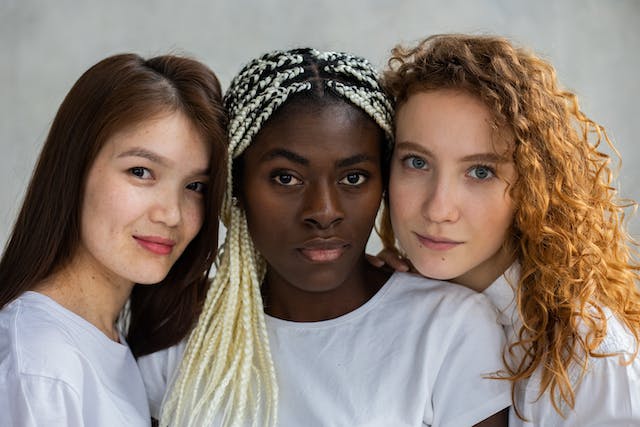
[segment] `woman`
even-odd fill
[[[506,372],[503,378],[513,381],[510,425],[579,426],[637,425],[640,421],[640,358],[637,351],[640,332],[640,296],[637,289],[639,267],[632,254],[633,242],[623,228],[624,208],[636,204],[619,200],[613,187],[608,155],[597,148],[603,140],[611,144],[603,128],[580,112],[576,96],[559,88],[552,65],[504,39],[490,36],[438,35],[426,39],[413,48],[395,47],[384,81],[398,104],[396,119],[396,145],[392,159],[389,198],[391,225],[403,254],[423,276],[459,283],[488,296],[500,312],[499,320],[511,341],[505,352]],[[392,249],[396,243],[387,221],[382,233],[385,247]],[[385,258],[395,265],[397,260],[388,253]]]
[[[198,315],[191,312],[201,304],[207,286],[206,277],[216,250],[217,216],[221,201],[225,164],[226,123],[218,80],[205,65],[190,59],[173,56],[160,56],[146,60],[134,54],[122,54],[103,59],[83,74],[68,93],[55,118],[37,164],[22,207],[0,263],[0,396],[0,425],[90,425],[94,426],[149,425],[150,419],[144,388],[135,360],[115,322],[132,292],[129,335],[135,352],[141,354],[175,343]]]
[[[484,378],[501,365],[498,349],[505,338],[486,299],[461,287],[450,293],[449,285],[401,273],[391,275],[366,263],[364,251],[382,198],[391,139],[391,107],[368,61],[346,54],[297,49],[269,53],[248,63],[234,79],[225,97],[230,116],[230,167],[224,214],[228,230],[219,267],[198,324],[186,344],[140,359],[141,369],[151,401],[152,413],[161,412],[160,425],[269,425],[292,426],[357,425],[504,425],[501,411],[509,402],[507,383]]]

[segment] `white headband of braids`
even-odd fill
[[[190,335],[178,375],[162,408],[160,425],[185,425],[190,426],[211,425],[213,420],[221,420],[223,425],[239,425],[253,416],[253,424],[276,425],[278,392],[275,371],[271,357],[264,318],[260,287],[266,268],[264,260],[254,249],[243,210],[233,204],[233,160],[243,153],[272,114],[294,94],[312,90],[314,84],[324,84],[332,93],[361,109],[383,129],[391,145],[393,106],[378,82],[377,73],[368,61],[345,53],[321,52],[311,49],[295,49],[287,51],[274,51],[248,63],[233,80],[225,96],[225,103],[230,117],[227,185],[222,214],[227,233],[220,255],[218,268],[196,327]]]

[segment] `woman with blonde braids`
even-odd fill
[[[395,146],[391,164],[389,197],[390,221],[403,254],[423,276],[460,283],[489,297],[500,312],[498,320],[504,327],[511,342],[505,351],[506,378],[513,381],[510,425],[561,426],[640,426],[640,359],[637,346],[640,333],[640,298],[637,287],[639,266],[633,250],[635,244],[623,228],[624,209],[636,204],[619,200],[611,184],[610,157],[598,148],[602,140],[612,146],[603,128],[582,114],[575,95],[559,88],[552,65],[502,38],[489,36],[439,35],[427,38],[412,48],[395,47],[384,80],[397,103]],[[395,241],[387,216],[382,232],[385,248],[394,249]],[[388,252],[381,256],[396,266],[398,261]]]
[[[364,251],[381,202],[391,144],[391,103],[378,83],[376,73],[367,61],[347,54],[297,49],[269,53],[247,64],[232,83],[224,99],[230,115],[230,167],[224,211],[228,230],[219,267],[200,318],[187,343],[139,360],[154,412],[160,412],[160,425],[176,425],[383,426],[413,426],[506,425],[506,408],[509,403],[509,383],[483,377],[501,368],[500,349],[505,340],[488,300],[472,291],[404,273],[392,274],[367,264]]]

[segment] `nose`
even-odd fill
[[[454,222],[458,220],[459,216],[459,211],[456,200],[457,196],[455,182],[442,177],[434,177],[433,181],[428,184],[427,196],[423,203],[423,214],[428,221],[435,223],[439,223]]]
[[[340,223],[344,218],[344,214],[337,187],[332,183],[323,182],[316,185],[310,185],[305,194],[305,199],[303,215],[303,223],[319,229],[328,229]]]
[[[176,194],[169,194],[169,192],[157,193],[152,209],[150,211],[150,217],[151,221],[164,224],[169,227],[174,227],[178,225],[182,218],[182,209],[180,196]]]

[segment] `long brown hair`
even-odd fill
[[[416,92],[443,89],[461,90],[479,97],[492,112],[496,127],[508,128],[514,134],[514,161],[518,177],[509,190],[516,208],[509,246],[521,264],[521,276],[516,286],[516,304],[522,321],[517,340],[508,350],[512,354],[518,347],[527,357],[507,365],[508,378],[515,383],[530,377],[537,368],[542,370],[541,392],[548,390],[552,402],[558,413],[563,403],[574,407],[574,385],[569,374],[570,367],[575,366],[585,374],[590,357],[606,357],[596,351],[607,333],[607,320],[603,307],[608,307],[635,337],[637,355],[640,335],[640,295],[637,288],[640,268],[637,257],[637,245],[624,228],[625,209],[635,209],[636,202],[620,199],[612,183],[611,158],[598,147],[603,141],[615,152],[604,128],[590,119],[580,110],[576,95],[559,87],[554,68],[548,62],[500,37],[451,34],[428,37],[413,48],[395,47],[383,80],[399,105]],[[387,213],[381,226],[383,244],[390,249],[395,244]]]
[[[162,113],[180,111],[189,119],[211,147],[210,182],[205,199],[205,213],[202,228],[161,283],[154,286],[134,286],[130,301],[130,324],[127,338],[135,355],[142,355],[172,345],[184,337],[194,323],[201,308],[207,290],[207,277],[217,249],[218,217],[224,188],[226,165],[226,115],[223,108],[219,82],[211,70],[193,59],[169,55],[156,57],[146,60],[135,54],[121,54],[106,58],[88,69],[73,86],[60,106],[40,154],[21,209],[0,261],[0,308],[69,263],[80,241],[80,220],[87,174],[99,150],[114,133]]]

